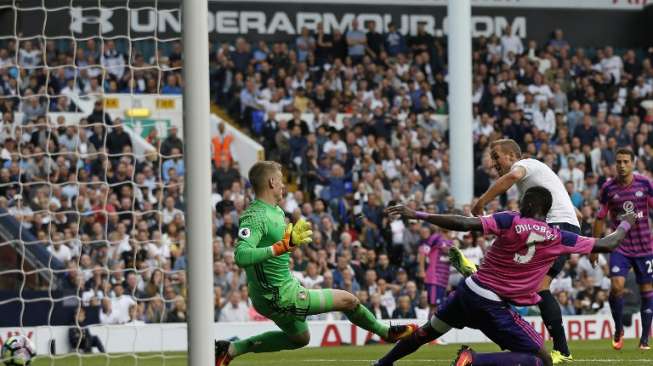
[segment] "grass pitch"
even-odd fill
[[[266,366],[322,366],[369,365],[389,349],[389,345],[373,345],[375,346],[307,348],[270,354],[251,354],[240,357],[231,363],[230,366]],[[613,351],[608,340],[599,341],[574,341],[570,342],[574,360],[573,365],[607,365],[630,366],[653,365],[653,351],[638,351],[636,340],[626,340],[623,351]],[[185,353],[167,353],[165,354],[142,354],[137,357],[133,355],[61,355],[54,358],[40,357],[32,364],[36,366],[180,366],[188,364]],[[442,366],[450,364],[460,346],[461,345],[442,345],[424,346],[416,353],[397,363],[399,365],[433,365]],[[474,350],[484,352],[495,352],[499,349],[491,343],[471,345]]]

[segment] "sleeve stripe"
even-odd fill
[[[578,238],[577,234],[565,231],[561,231],[561,240],[562,244],[566,246],[573,247],[575,246]]]
[[[496,221],[498,229],[504,230],[509,229],[512,225],[513,220],[515,216],[505,212],[501,212],[493,215],[495,221]]]

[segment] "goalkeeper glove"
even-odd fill
[[[308,243],[312,242],[312,232],[310,223],[303,219],[301,219],[295,224],[289,223],[286,228],[283,239],[272,245],[272,251],[275,257],[293,250],[296,246],[308,244]]]
[[[312,242],[312,235],[313,233],[311,229],[311,224],[302,218],[297,221],[293,227],[291,237],[291,246],[297,246],[304,245],[308,244]]]

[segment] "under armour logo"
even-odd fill
[[[110,20],[113,14],[113,10],[102,8],[99,9],[99,16],[88,15],[86,16],[83,15],[83,8],[79,7],[74,7],[70,9],[71,22],[70,29],[76,33],[82,33],[84,24],[97,24],[100,28],[100,33],[107,33],[112,31],[114,27]]]

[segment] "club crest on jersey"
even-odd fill
[[[635,194],[636,197],[641,197],[643,196],[643,192],[641,191],[637,191]]]
[[[245,239],[249,238],[251,234],[251,230],[248,228],[241,228],[238,234],[241,239]]]
[[[633,213],[635,210],[635,206],[633,202],[631,201],[625,201],[623,204],[623,208],[626,213]]]

